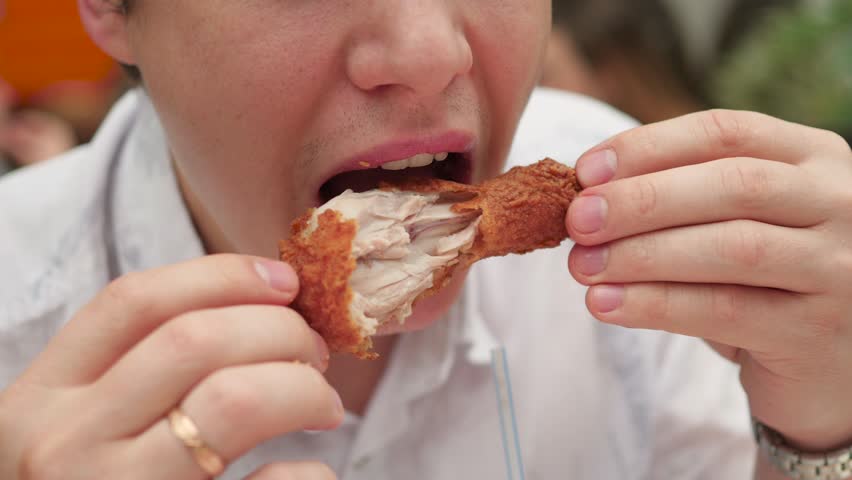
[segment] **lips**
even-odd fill
[[[322,204],[349,189],[358,192],[374,189],[382,182],[394,182],[405,178],[418,177],[438,178],[463,183],[472,182],[474,136],[461,132],[450,132],[440,135],[417,138],[384,144],[352,157],[340,163],[326,178],[319,188],[317,194],[317,201]]]

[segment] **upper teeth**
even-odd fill
[[[446,151],[441,153],[433,154],[424,153],[415,155],[409,158],[382,164],[380,168],[387,170],[400,170],[411,167],[421,167],[429,165],[435,161],[443,161],[447,159],[449,154]]]

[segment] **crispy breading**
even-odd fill
[[[472,211],[480,212],[482,216],[476,241],[473,246],[464,256],[462,263],[469,265],[484,258],[514,253],[521,254],[537,249],[557,246],[568,236],[564,221],[569,205],[579,191],[579,184],[573,169],[550,158],[546,158],[530,166],[515,167],[502,175],[478,185],[466,185],[438,179],[411,179],[401,183],[383,187],[394,190],[427,193],[454,193],[473,197],[454,206],[452,210],[462,213]]]
[[[548,158],[530,166],[514,168],[500,176],[477,185],[467,185],[438,179],[414,178],[392,184],[382,184],[384,190],[440,194],[455,201],[452,210],[461,214],[474,212],[480,215],[477,237],[472,246],[460,255],[457,262],[434,272],[432,287],[419,296],[417,301],[432,294],[444,287],[457,268],[466,268],[480,259],[558,246],[568,236],[564,221],[568,207],[580,189],[573,169]],[[362,358],[373,358],[370,339],[361,335],[358,325],[350,317],[349,307],[353,294],[348,280],[356,266],[356,260],[350,252],[358,228],[354,221],[345,219],[336,211],[328,210],[319,216],[317,229],[304,235],[315,210],[311,210],[294,222],[291,237],[280,242],[281,259],[295,267],[301,281],[301,291],[293,305],[324,338],[333,352],[350,352]]]
[[[363,337],[358,326],[350,317],[349,308],[353,293],[349,285],[349,279],[356,266],[356,260],[351,253],[351,246],[357,232],[356,221],[343,219],[338,211],[328,210],[319,215],[317,228],[308,236],[303,236],[315,209],[311,209],[293,223],[291,238],[279,243],[279,249],[282,260],[289,263],[298,273],[300,281],[300,291],[292,305],[326,341],[331,351],[352,353],[362,358],[372,358],[376,355],[370,352],[372,339]]]

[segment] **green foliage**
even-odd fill
[[[852,139],[852,0],[834,0],[823,7],[805,6],[774,12],[723,63],[712,82],[711,96],[720,107],[758,111],[789,120],[836,131]]]

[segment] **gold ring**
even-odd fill
[[[191,452],[197,464],[208,474],[213,477],[220,475],[225,470],[225,465],[223,459],[205,444],[195,423],[178,408],[176,407],[169,412],[168,419],[171,429],[174,434]]]

